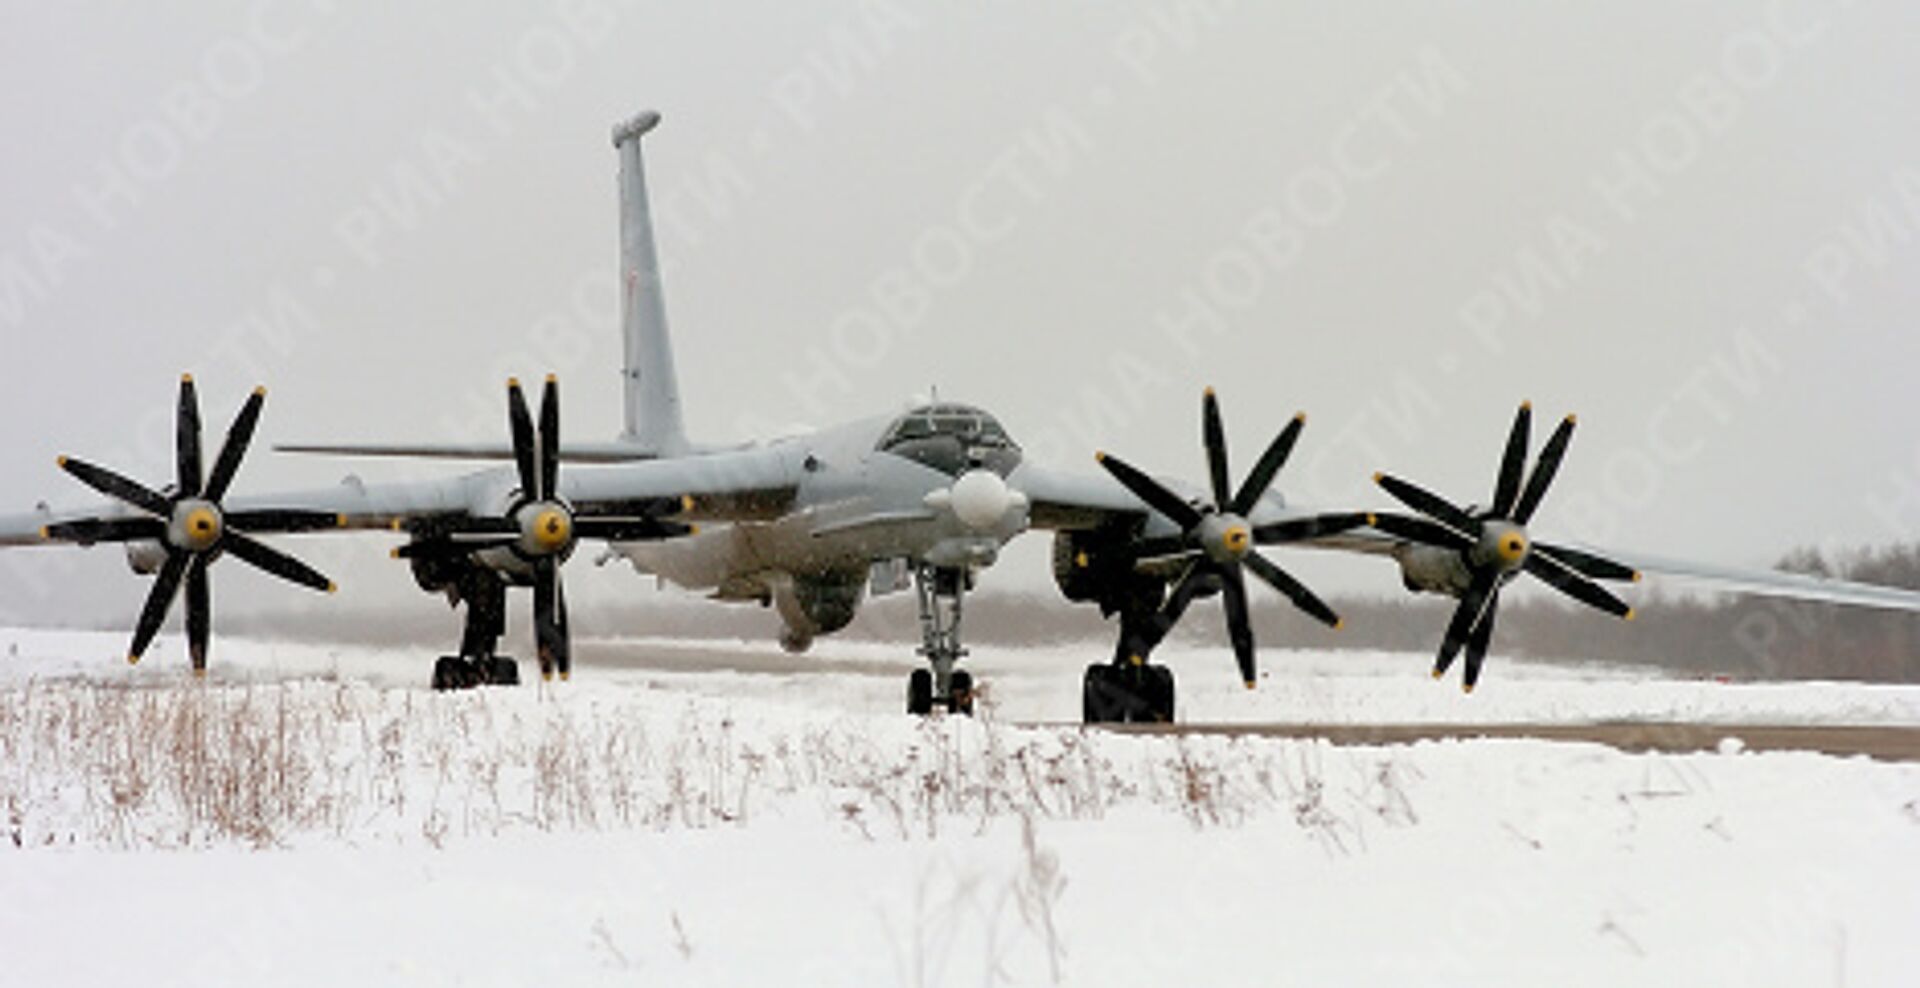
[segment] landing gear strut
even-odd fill
[[[1142,645],[1157,638],[1152,634],[1155,611],[1129,609],[1122,612],[1120,640],[1112,663],[1088,666],[1083,681],[1083,722],[1089,724],[1112,723],[1172,723],[1176,710],[1176,690],[1174,674],[1167,667],[1146,662],[1151,649]]]
[[[971,581],[971,574],[964,569],[936,567],[923,563],[915,566],[914,577],[923,642],[917,653],[927,660],[929,668],[916,670],[909,678],[907,704],[909,714],[919,716],[929,715],[937,704],[956,714],[972,715],[974,694],[970,673],[954,669],[956,662],[969,653],[960,642],[963,597]]]
[[[517,662],[513,658],[494,654],[498,640],[505,630],[505,584],[490,573],[475,571],[462,578],[459,589],[461,599],[466,602],[467,612],[459,656],[442,656],[435,664],[431,687],[436,690],[468,689],[483,685],[518,685],[520,680]]]

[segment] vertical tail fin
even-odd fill
[[[619,155],[619,185],[621,200],[622,325],[624,341],[624,425],[621,438],[658,455],[678,455],[688,450],[666,317],[659,260],[655,243],[640,140],[661,122],[660,114],[649,110],[613,128],[613,143]]]

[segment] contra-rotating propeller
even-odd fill
[[[190,375],[183,375],[180,386],[176,434],[177,484],[169,494],[156,491],[112,471],[75,458],[60,457],[58,466],[96,491],[138,509],[139,515],[79,519],[47,526],[40,534],[46,539],[84,544],[152,542],[164,549],[165,558],[139,618],[129,652],[129,662],[138,662],[156,635],[184,582],[187,600],[186,623],[192,667],[197,674],[205,671],[211,624],[211,598],[207,568],[223,554],[229,554],[284,580],[329,593],[335,585],[315,569],[250,537],[254,534],[283,534],[335,528],[343,523],[336,513],[273,509],[225,512],[221,506],[253,437],[264,404],[265,390],[258,387],[247,400],[232,425],[210,473],[203,473],[201,425],[196,388]]]
[[[559,496],[560,408],[557,379],[551,375],[546,378],[537,427],[517,378],[508,381],[509,423],[519,484],[518,495],[505,515],[496,517],[465,517],[433,523],[431,537],[394,550],[397,559],[426,555],[463,555],[507,549],[531,571],[536,646],[543,677],[570,675],[570,632],[560,567],[582,537],[612,541],[638,541],[670,538],[694,532],[693,526],[660,519],[649,510],[578,510]]]
[[[1135,556],[1143,559],[1185,554],[1191,558],[1163,605],[1131,647],[1135,656],[1145,655],[1171,632],[1197,594],[1216,585],[1223,597],[1229,635],[1243,681],[1252,689],[1256,680],[1255,644],[1249,616],[1243,566],[1293,602],[1298,608],[1331,627],[1341,627],[1341,619],[1309,589],[1258,552],[1255,545],[1280,545],[1339,533],[1370,524],[1369,514],[1343,514],[1301,518],[1255,527],[1247,520],[1296,446],[1306,418],[1297,415],[1272,442],[1236,492],[1230,488],[1228,456],[1223,422],[1215,393],[1209,387],[1203,397],[1203,441],[1207,454],[1213,502],[1194,505],[1117,457],[1099,453],[1098,460],[1123,486],[1181,528],[1181,534],[1144,539],[1134,546]]]
[[[1470,693],[1475,687],[1490,643],[1501,589],[1524,571],[1586,605],[1632,621],[1635,611],[1595,580],[1638,581],[1641,576],[1631,567],[1582,551],[1532,540],[1526,527],[1538,509],[1563,460],[1577,421],[1572,415],[1562,421],[1541,452],[1530,476],[1525,474],[1532,419],[1531,403],[1522,403],[1512,427],[1490,509],[1473,513],[1413,484],[1382,473],[1374,479],[1388,493],[1425,517],[1379,515],[1373,527],[1412,541],[1460,553],[1468,583],[1459,589],[1460,602],[1445,634],[1433,671],[1436,679],[1444,675],[1464,646],[1466,658],[1463,686]]]

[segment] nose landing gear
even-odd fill
[[[937,705],[953,713],[970,716],[973,712],[974,686],[971,674],[953,667],[969,652],[960,643],[963,598],[971,583],[971,572],[957,568],[942,568],[923,563],[914,568],[914,577],[923,642],[917,653],[927,660],[929,668],[915,670],[909,678],[907,694],[907,713],[916,716],[929,716]]]

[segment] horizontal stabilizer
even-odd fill
[[[287,444],[274,446],[276,452],[362,457],[458,460],[467,461],[513,461],[515,456],[512,446],[504,443],[368,443],[364,444]],[[558,457],[564,462],[589,463],[631,463],[657,459],[658,455],[633,443],[621,442],[565,444]]]

